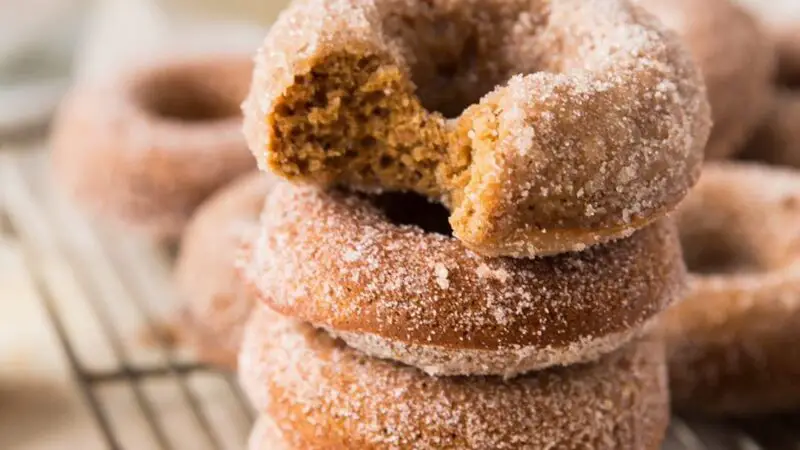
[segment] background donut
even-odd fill
[[[704,76],[712,112],[713,126],[705,152],[706,159],[724,158],[742,150],[754,128],[760,123],[769,106],[775,62],[773,41],[760,24],[752,15],[733,0],[636,0],[679,34],[698,64]]]
[[[340,191],[327,192],[314,187],[279,183],[269,195],[259,237],[242,262],[244,271],[263,301],[280,312],[326,328],[355,347],[375,356],[396,359],[439,375],[501,374],[508,376],[549,366],[590,361],[630,340],[654,316],[683,293],[684,267],[676,233],[671,222],[662,221],[627,238],[580,252],[536,259],[490,258],[474,254],[448,233],[447,211],[415,194],[389,194],[370,198]]]
[[[239,179],[222,189],[200,207],[188,225],[183,236],[175,268],[175,285],[183,305],[183,321],[182,334],[188,338],[203,361],[228,367],[235,367],[243,327],[249,315],[255,298],[239,277],[234,263],[243,240],[258,233],[258,218],[263,208],[264,200],[274,182],[271,176],[258,172],[254,172]]]
[[[678,219],[688,265],[693,272],[688,297],[667,311],[663,320],[667,340],[672,394],[675,405],[683,410],[719,414],[746,414],[772,412],[800,406],[800,350],[797,345],[800,335],[800,175],[790,171],[753,165],[728,163],[708,165],[697,187],[682,205]]]
[[[73,195],[93,212],[119,221],[159,238],[176,238],[196,207],[215,190],[255,166],[243,140],[239,104],[246,94],[253,63],[247,55],[218,55],[159,62],[132,71],[101,85],[77,86],[65,99],[55,121],[52,138],[53,160],[56,175]]]
[[[494,377],[431,377],[411,367],[368,357],[308,325],[301,324],[259,307],[246,330],[240,361],[240,379],[257,409],[276,424],[293,449],[459,449],[576,448],[658,450],[669,418],[662,342],[656,338],[637,341],[593,364],[563,368],[531,374],[509,381]]]

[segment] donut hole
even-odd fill
[[[142,83],[138,86],[137,95],[145,111],[149,114],[163,120],[183,122],[208,122],[224,120],[240,116],[240,109],[237,101],[232,99],[231,93],[225,91],[221,85],[222,81],[208,77],[175,71],[156,75]]]
[[[529,73],[544,69],[543,57],[530,49],[536,47],[523,39],[537,36],[549,19],[548,2],[521,2],[516,5],[487,2],[478,9],[455,2],[417,2],[412,11],[403,6],[384,15],[382,27],[387,37],[394,42],[404,55],[418,99],[424,108],[448,118],[456,118],[485,95],[517,73]],[[520,35],[509,38],[510,30],[520,30]]]
[[[412,193],[403,193],[391,192],[367,197],[371,204],[381,211],[386,218],[392,223],[399,226],[415,226],[429,233],[439,234],[452,237],[452,231],[448,219],[449,215],[448,211],[443,205],[429,200],[425,197]]]
[[[454,162],[447,159],[451,138],[446,119],[461,115],[464,110],[515,74],[555,68],[552,63],[545,63],[544,45],[535,45],[548,19],[547,2],[521,3],[514,7],[492,2],[481,8],[466,7],[458,2],[386,2],[381,6],[391,10],[379,12],[382,23],[374,30],[382,35],[374,50],[357,51],[344,45],[315,59],[308,71],[296,73],[293,81],[275,102],[269,122],[272,146],[269,163],[275,171],[292,178],[325,179],[351,185],[379,185],[388,190],[410,190],[432,197],[442,197],[447,191],[437,173],[440,167],[454,165],[452,173],[464,171],[464,159]],[[509,30],[523,30],[509,38]]]
[[[492,90],[496,86],[505,82],[509,76],[498,71],[489,71],[486,63],[489,58],[486,47],[493,40],[486,37],[479,37],[477,27],[461,14],[446,13],[438,15],[390,16],[386,19],[386,27],[405,48],[405,53],[414,56],[409,58],[411,78],[416,87],[416,94],[423,107],[429,111],[439,113],[448,118],[458,117],[467,107],[479,101],[481,97]]]
[[[686,265],[691,272],[704,275],[725,274],[738,274],[760,272],[762,268],[757,254],[748,247],[737,241],[736,237],[719,229],[703,229],[688,233],[681,233],[681,241]]]

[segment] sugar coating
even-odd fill
[[[402,362],[417,368],[432,376],[477,375],[499,375],[505,378],[510,378],[557,364],[562,366],[593,361],[621,347],[635,337],[650,330],[654,319],[641,326],[599,337],[588,337],[561,347],[520,346],[493,350],[477,349],[455,349],[443,346],[421,344],[408,344],[394,340],[385,339],[377,335],[366,333],[338,332],[328,328],[329,334],[344,341],[347,345],[374,357]]]
[[[768,110],[772,87],[775,49],[772,41],[759,22],[733,0],[634,0],[655,15],[680,36],[703,73],[712,110],[713,126],[705,152],[706,159],[717,159],[727,157],[742,150],[747,139]]]
[[[449,204],[454,234],[471,248],[485,255],[531,256],[581,250],[588,246],[629,235],[671,211],[697,179],[710,124],[709,110],[700,73],[674,36],[648,14],[624,0],[466,0],[305,0],[296,2],[278,19],[257,56],[252,88],[244,104],[246,137],[261,167],[287,178],[325,184],[342,184],[361,189],[411,190]]]
[[[368,357],[332,339],[323,332],[284,317],[260,307],[248,325],[240,359],[240,377],[244,388],[261,414],[273,421],[283,433],[289,449],[435,449],[439,450],[532,449],[659,449],[669,417],[663,349],[659,340],[646,338],[635,342],[593,364],[544,371],[509,380],[496,377],[431,377],[413,368]]]
[[[408,345],[438,347],[450,353],[454,370],[475,349],[509,355],[524,349],[526,369],[591,359],[630,338],[634,331],[682,295],[685,271],[674,225],[666,219],[627,238],[580,252],[538,259],[488,258],[466,249],[454,237],[427,232],[415,225],[395,225],[368,198],[337,191],[327,192],[317,187],[278,183],[267,200],[260,235],[240,262],[245,276],[265,303],[285,314],[342,333],[379,336],[398,348]],[[518,371],[520,362],[507,357],[485,368],[501,375]],[[414,357],[403,361],[414,364]]]
[[[717,414],[750,414],[792,410],[800,406],[800,350],[797,345],[800,327],[800,177],[794,171],[740,163],[716,163],[706,167],[698,185],[682,206],[678,218],[688,264],[694,271],[689,295],[664,315],[664,329],[670,351],[670,371],[673,400],[680,409]]]
[[[183,235],[175,267],[174,284],[182,304],[184,324],[183,331],[197,350],[199,356],[203,361],[230,367],[235,365],[243,328],[254,303],[254,297],[245,284],[241,280],[234,264],[243,240],[251,238],[259,233],[258,220],[263,208],[265,198],[275,180],[270,175],[254,171],[227,186],[202,205],[187,226]]]
[[[177,239],[193,212],[203,200],[228,182],[255,168],[240,129],[241,116],[237,106],[246,95],[253,63],[244,55],[217,55],[162,61],[134,69],[104,83],[76,86],[66,97],[55,119],[51,142],[54,173],[67,190],[94,213],[118,221],[159,238]]]

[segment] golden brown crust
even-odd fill
[[[775,49],[772,41],[760,24],[748,11],[731,0],[636,0],[640,4],[653,13],[669,27],[675,30],[684,41],[704,75],[712,112],[713,126],[705,152],[706,159],[717,159],[727,157],[741,150],[754,127],[759,124],[768,108],[771,93],[775,59]]]
[[[158,237],[174,238],[178,236],[194,209],[216,189],[255,166],[242,137],[238,104],[247,92],[252,63],[246,55],[220,55],[161,62],[134,70],[102,85],[78,86],[65,99],[57,117],[52,138],[53,158],[57,175],[74,196],[94,212],[113,218]]]
[[[256,407],[282,430],[290,448],[309,450],[385,449],[481,449],[658,449],[669,417],[663,349],[660,340],[642,339],[592,364],[539,372],[509,381],[494,377],[431,377],[411,367],[367,357],[307,325],[301,324],[259,307],[246,330],[240,361],[240,379]]]
[[[399,346],[413,345],[443,354],[440,360],[423,364],[397,349],[392,357],[424,367],[428,372],[447,374],[488,373],[509,375],[555,364],[568,364],[592,359],[626,342],[646,322],[683,293],[685,270],[673,223],[663,220],[627,238],[580,252],[536,259],[486,258],[467,249],[451,236],[425,231],[418,226],[394,224],[386,215],[405,208],[433,222],[437,211],[423,210],[421,204],[406,204],[407,196],[397,194],[371,201],[362,196],[335,191],[326,192],[315,187],[279,183],[268,198],[260,236],[244,261],[244,271],[266,303],[283,313],[331,329],[361,349],[380,354],[373,342],[356,342],[352,334],[382,338]],[[507,359],[498,362],[466,361],[459,357],[472,350],[507,355]],[[383,210],[375,206],[374,201],[383,202]]]
[[[696,412],[723,414],[748,414],[783,410],[800,406],[800,352],[797,345],[800,327],[800,176],[791,171],[752,165],[728,163],[708,165],[698,185],[681,208],[680,227],[689,266],[695,269],[690,296],[665,313],[664,327],[668,341],[672,399],[678,407]]]
[[[255,298],[238,276],[234,263],[242,242],[246,237],[258,234],[258,217],[263,208],[264,200],[274,182],[271,176],[257,172],[242,177],[224,188],[200,206],[187,227],[182,239],[175,269],[175,285],[183,306],[183,331],[195,348],[202,361],[234,368],[242,332]]]
[[[276,23],[256,59],[253,88],[244,106],[246,135],[260,165],[291,179],[372,189],[412,190],[450,204],[454,234],[472,249],[486,255],[534,256],[570,251],[628,235],[663,216],[681,200],[697,178],[710,123],[702,78],[672,34],[663,31],[652,17],[623,0],[498,1],[306,0],[295,2]],[[445,117],[463,112],[458,119],[447,121]]]

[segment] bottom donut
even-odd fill
[[[246,330],[239,363],[239,373],[244,388],[266,420],[253,432],[250,449],[482,449],[659,449],[668,422],[669,411],[663,346],[660,341],[649,337],[639,339],[593,363],[546,370],[507,380],[497,377],[432,377],[415,368],[388,361],[371,358],[314,328],[260,307],[254,313]],[[269,442],[282,433],[282,443]]]

